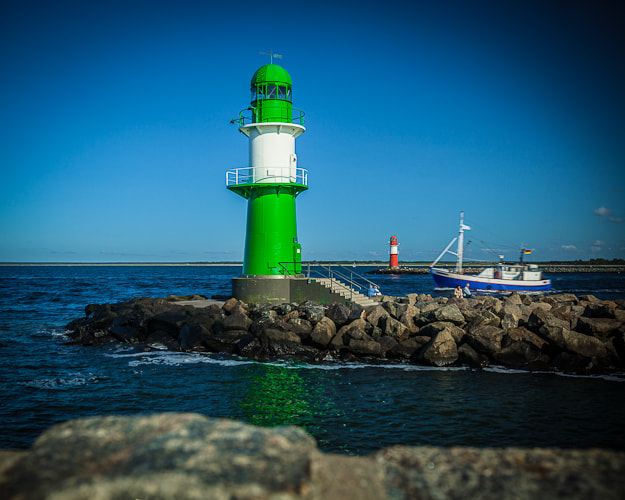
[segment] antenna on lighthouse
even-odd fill
[[[260,52],[260,54],[265,55],[269,55],[270,57],[270,63],[273,64],[273,58],[280,59],[282,59],[283,56],[282,55],[273,53],[273,51],[271,48],[270,53]]]

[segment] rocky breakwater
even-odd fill
[[[78,419],[56,425],[42,434],[29,451],[0,450],[0,497],[8,500],[65,499],[153,499],[305,500],[464,499],[585,499],[619,500],[625,497],[625,453],[607,450],[488,448],[391,447],[363,457],[321,453],[314,439],[296,427],[259,428],[226,419],[212,419],[196,414],[169,413],[144,416],[107,416]]]
[[[247,304],[233,298],[218,306],[200,297],[137,298],[126,302],[87,305],[85,317],[72,321],[68,326],[70,342],[83,345],[99,345],[111,342],[151,345],[160,344],[172,350],[225,353],[258,360],[291,358],[313,362],[334,359],[377,363],[381,360],[439,366],[466,365],[477,368],[494,365],[531,370],[554,370],[582,374],[623,373],[625,366],[625,300],[602,300],[590,295],[559,294],[534,297],[514,293],[504,298],[479,296],[471,299],[452,299],[412,293],[402,298],[380,297],[380,304],[364,309],[350,309],[341,304],[321,305],[309,301],[301,304],[264,305]]]

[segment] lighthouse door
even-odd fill
[[[296,182],[297,174],[297,156],[295,153],[291,153],[290,156],[290,165],[289,178],[289,182]]]

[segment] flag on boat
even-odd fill
[[[471,230],[471,227],[467,225],[463,224],[461,226],[462,231],[463,230]]]
[[[524,254],[527,255],[531,254],[531,250],[524,250]]]

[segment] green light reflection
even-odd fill
[[[268,427],[284,425],[293,425],[302,427],[320,441],[326,432],[318,425],[319,421],[337,411],[333,401],[326,391],[328,385],[333,383],[324,370],[299,369],[295,366],[285,366],[259,363],[242,367],[242,389],[244,393],[238,399],[241,411],[246,421],[251,424]]]

